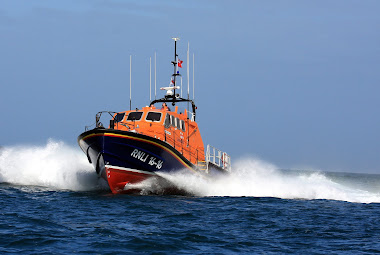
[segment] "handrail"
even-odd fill
[[[195,116],[197,115],[193,112],[189,111],[186,113],[188,114],[187,118],[192,122],[196,121],[195,120]]]
[[[93,126],[95,126],[95,128],[105,128],[102,122],[103,115],[104,113],[108,113],[110,116],[110,128],[114,128],[115,123],[116,125],[117,129],[119,124],[120,124],[126,127],[130,130],[131,130],[131,126],[130,128],[131,123],[129,123],[122,121],[118,121],[114,119],[118,116],[118,112],[110,111],[101,111],[95,114],[95,123],[92,124],[88,126],[85,126],[85,131],[87,131]]]
[[[108,113],[112,118],[113,121],[116,116],[115,114],[118,112],[108,111],[101,111],[97,113],[95,117],[96,119],[96,127],[103,127],[102,121],[101,123],[100,120],[103,113]]]
[[[107,113],[112,117],[111,121],[114,121],[117,112],[109,111],[101,111],[97,113],[96,112],[95,119],[95,123],[92,124],[88,126],[85,126],[85,131],[88,131],[91,127],[95,125],[95,128],[104,128],[102,121],[101,123],[101,118],[103,114],[103,113]]]
[[[166,131],[163,140],[172,146],[176,149],[183,155],[187,155],[189,157],[187,157],[189,161],[195,164],[200,160],[204,158],[204,151],[191,146],[187,146],[185,140],[183,139],[177,138],[176,134],[175,132],[171,132],[172,136],[167,135]]]
[[[211,163],[227,171],[231,171],[231,159],[229,155],[225,152],[223,152],[220,150],[210,145],[207,145],[206,156],[206,161],[207,163]]]

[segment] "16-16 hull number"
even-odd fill
[[[162,160],[158,160],[157,158],[137,149],[134,149],[131,154],[131,156],[135,158],[140,160],[141,161],[150,165],[150,166],[154,166],[158,169],[161,169],[164,162]],[[148,163],[147,161],[148,159]]]

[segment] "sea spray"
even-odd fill
[[[196,196],[241,196],[264,197],[274,197],[286,199],[325,199],[364,203],[380,202],[380,193],[371,192],[361,189],[355,188],[349,185],[340,183],[329,177],[327,173],[306,171],[296,171],[279,170],[276,166],[258,159],[251,158],[239,160],[235,163],[230,174],[214,179],[208,179],[193,175],[188,170],[173,174],[162,174],[160,175],[169,180],[177,186]]]
[[[198,196],[222,196],[239,197],[243,196],[260,197],[274,197],[286,199],[325,199],[364,203],[380,202],[379,176],[371,176],[363,174],[349,174],[341,175],[318,171],[294,171],[280,170],[274,165],[255,158],[247,158],[245,159],[235,160],[231,173],[227,175],[215,178],[206,178],[186,170],[171,174],[160,173],[159,175],[167,180],[178,190],[183,194]],[[63,142],[50,139],[45,146],[10,146],[2,147],[0,151],[0,182],[4,182],[19,185],[48,187],[49,189],[58,190],[89,191],[93,190],[106,189],[105,182],[98,178],[92,165],[88,163],[87,158],[79,148],[70,146]],[[167,182],[163,185],[155,180],[150,180],[137,185],[144,191],[140,194],[165,194],[164,190],[167,186]]]
[[[77,191],[93,190],[101,188],[96,174],[91,164],[88,163],[87,159],[79,149],[67,145],[63,142],[49,139],[46,145],[42,146],[17,146],[3,147],[0,153],[0,182],[5,182],[20,185],[32,185],[46,187],[53,189],[65,189]]]

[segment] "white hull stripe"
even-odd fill
[[[128,168],[120,167],[119,166],[105,165],[107,171],[108,169],[109,168],[125,171],[140,173],[145,174],[152,175],[156,175],[156,174],[151,172],[140,170]]]

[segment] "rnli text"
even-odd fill
[[[131,154],[132,157],[136,158],[145,163],[146,163],[147,159],[149,158],[148,164],[152,166],[154,166],[155,165],[157,169],[161,169],[163,164],[163,161],[161,160],[156,160],[158,159],[154,157],[149,155],[149,154],[144,152],[137,149],[134,149]]]

